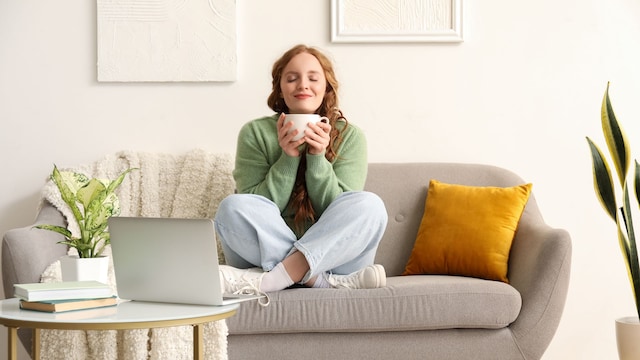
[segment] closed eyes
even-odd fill
[[[289,83],[291,83],[296,81],[300,78],[296,77],[289,77],[285,80]],[[309,77],[308,80],[312,82],[316,82],[320,80],[316,77]]]

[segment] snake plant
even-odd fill
[[[60,192],[62,200],[68,205],[72,212],[79,229],[79,236],[74,236],[68,228],[55,225],[36,225],[35,228],[52,231],[63,235],[66,239],[58,243],[67,245],[76,249],[80,258],[88,258],[97,257],[101,255],[106,245],[110,244],[110,237],[107,227],[107,221],[110,216],[117,216],[120,212],[119,201],[115,192],[131,169],[126,170],[114,181],[93,178],[89,179],[85,174],[67,171],[59,171],[55,164],[51,178]]]
[[[636,204],[640,203],[640,164],[635,160],[634,169],[630,173],[630,146],[626,134],[616,119],[609,95],[609,84],[607,84],[601,107],[601,118],[602,128],[608,150],[613,162],[617,176],[617,180],[613,179],[609,165],[603,153],[591,139],[587,137],[592,157],[592,165],[595,192],[602,206],[611,219],[616,223],[619,243],[625,262],[635,299],[636,309],[640,318],[640,268],[638,260],[638,252],[631,212],[630,195],[631,190],[636,196]],[[618,183],[621,191],[621,202],[618,204],[614,183]]]

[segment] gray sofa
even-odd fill
[[[424,209],[424,202],[430,178],[450,183],[485,186],[511,186],[525,183],[522,179],[508,170],[486,165],[441,163],[372,163],[369,168],[366,190],[379,194],[387,206],[389,223],[375,260],[385,266],[388,278],[386,288],[361,290],[314,289],[299,288],[270,293],[271,306],[261,307],[254,302],[242,304],[236,316],[227,320],[229,328],[229,356],[231,360],[274,359],[489,359],[540,359],[554,336],[564,307],[570,277],[571,241],[567,231],[552,228],[544,222],[533,196],[531,196],[520,221],[510,254],[508,276],[511,284],[465,277],[434,275],[400,276],[410,255]],[[47,239],[34,237],[35,232],[27,232],[31,225],[24,228],[11,230],[3,238],[2,267],[5,295],[11,296],[13,283],[36,282],[47,265],[65,252],[53,236]],[[60,213],[52,207],[45,207],[38,215],[36,223],[65,223]],[[29,349],[30,333],[21,331],[21,340]]]

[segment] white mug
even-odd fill
[[[290,131],[298,130],[298,133],[293,137],[292,141],[300,140],[304,136],[304,132],[308,126],[309,123],[316,123],[319,121],[323,121],[327,122],[330,120],[326,117],[321,117],[317,114],[285,114],[285,124],[289,122],[293,122],[293,125]]]

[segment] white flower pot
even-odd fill
[[[618,352],[620,360],[635,360],[640,359],[640,322],[638,317],[625,317],[616,320],[616,333]]]
[[[102,256],[94,258],[80,258],[77,256],[64,256],[60,258],[62,281],[80,281],[95,280],[103,283],[108,284],[108,277],[109,257],[105,256]]]

